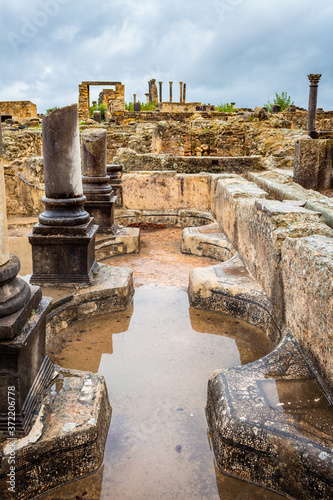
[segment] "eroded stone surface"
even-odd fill
[[[318,235],[297,239],[287,238],[282,245],[282,269],[286,308],[286,323],[299,342],[307,358],[318,371],[321,378],[332,393],[333,387],[333,320],[332,316],[333,304],[333,239]]]
[[[0,483],[3,499],[29,499],[58,485],[97,470],[103,460],[104,446],[111,416],[111,411],[104,379],[101,375],[73,370],[64,370],[58,367],[55,377],[51,382],[44,396],[40,413],[29,435],[25,438],[15,441],[15,464],[16,468],[15,481],[15,497],[7,488],[7,475],[9,471],[9,465],[8,460],[11,448],[11,443],[7,441],[3,443],[0,470]]]
[[[136,228],[127,228],[123,227],[118,229],[117,233],[114,235],[106,236],[101,235],[96,238],[95,248],[95,252],[97,260],[100,261],[107,258],[118,255],[122,255],[134,253],[139,253],[140,249],[140,230]]]
[[[235,251],[228,239],[221,229],[218,223],[213,223],[204,226],[185,228],[182,234],[181,249],[182,253],[187,253],[195,255],[215,258],[224,261],[231,258]]]
[[[75,321],[86,318],[109,312],[123,310],[127,309],[130,304],[134,292],[133,283],[133,273],[131,269],[113,267],[101,264],[93,284],[89,286],[79,286],[74,289],[65,285],[61,287],[63,292],[62,297],[53,304],[53,308],[47,318],[47,324],[46,328],[47,342],[57,333]],[[42,292],[52,294],[51,287],[45,287]]]
[[[323,499],[331,498],[333,494],[333,456],[332,451],[333,439],[332,434],[333,410],[305,362],[296,342],[288,334],[276,350],[257,362],[237,368],[213,373],[209,381],[207,405],[206,411],[215,455],[219,468],[229,474],[264,485],[289,496],[299,499]]]

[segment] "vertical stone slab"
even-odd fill
[[[4,173],[3,154],[2,130],[1,125],[1,112],[0,115],[0,267],[7,262],[9,258],[9,251],[8,240],[7,225],[6,202]]]
[[[183,86],[183,103],[187,102],[186,101],[186,83],[184,83]]]
[[[173,82],[171,81],[169,82],[170,92],[170,98],[169,96],[170,103],[172,103],[172,99],[173,97],[172,92],[172,88]]]

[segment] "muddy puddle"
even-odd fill
[[[103,263],[133,268],[136,288],[133,303],[127,311],[110,314],[80,322],[60,333],[48,347],[48,353],[53,361],[63,367],[98,372],[105,377],[112,410],[112,417],[106,447],[103,467],[95,474],[61,487],[40,497],[45,500],[163,499],[168,500],[181,499],[268,500],[282,498],[273,492],[222,474],[216,469],[208,435],[205,413],[207,382],[210,375],[215,369],[224,369],[256,360],[272,349],[271,343],[261,331],[239,320],[217,313],[196,310],[189,307],[187,291],[189,271],[194,267],[216,264],[216,260],[180,254],[181,228],[168,228],[152,232],[141,231],[141,254],[109,259]]]

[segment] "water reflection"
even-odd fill
[[[84,370],[99,371],[106,379],[112,410],[112,419],[105,451],[104,474],[101,499],[150,499],[155,498],[172,499],[235,499],[242,492],[241,498],[274,498],[275,494],[224,475],[216,471],[207,435],[207,427],[204,410],[208,377],[216,369],[224,369],[257,359],[273,349],[270,342],[261,331],[241,321],[216,313],[189,309],[187,293],[179,288],[143,286],[136,289],[133,307],[127,311],[85,321],[76,325],[59,335],[49,347],[51,358],[64,367]],[[77,482],[73,484],[73,499],[78,487]]]

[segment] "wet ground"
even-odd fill
[[[204,411],[208,378],[215,369],[224,369],[256,360],[271,350],[272,346],[263,332],[241,321],[216,313],[190,309],[186,292],[189,271],[194,267],[216,264],[216,260],[180,254],[181,228],[168,228],[151,232],[141,231],[141,254],[107,259],[104,263],[133,268],[136,287],[133,304],[127,311],[107,315],[79,323],[59,334],[48,348],[48,353],[53,361],[64,367],[99,372],[105,376],[112,409],[112,419],[105,451],[104,467],[96,474],[57,489],[39,497],[45,500],[167,499],[248,500],[282,498],[275,493],[222,474],[216,469],[209,439]],[[23,251],[24,271],[30,274],[28,248],[21,234],[10,240],[18,257]]]

